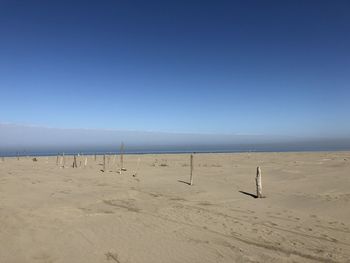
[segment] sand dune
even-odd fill
[[[196,154],[194,158],[194,185],[189,187],[189,155],[182,154],[170,155],[124,155],[126,172],[119,174],[119,159],[111,157],[107,173],[102,171],[102,157],[88,156],[88,166],[72,169],[73,157],[66,157],[66,169],[56,165],[56,157],[39,157],[36,163],[30,158],[6,158],[0,162],[0,262],[117,262],[122,263],[155,262],[350,262],[350,152],[321,152],[316,153],[250,153],[228,154]],[[263,179],[263,192],[266,198],[255,200],[255,173],[257,165],[261,166]],[[138,157],[140,165],[136,178],[132,176],[136,171]],[[84,156],[77,160],[84,163]]]

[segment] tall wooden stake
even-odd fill
[[[65,168],[65,154],[63,152],[62,156],[63,160],[63,168]]]
[[[94,160],[96,163],[96,154],[94,154]]]
[[[106,170],[106,156],[104,153],[103,158],[103,172],[107,171]]]
[[[87,166],[87,160],[88,162],[87,158],[88,157],[85,157],[84,168]]]
[[[124,148],[124,144],[122,141],[120,149],[120,174],[122,174],[123,169],[124,171],[123,162],[123,158]]]
[[[73,166],[73,168],[77,168],[77,160],[76,155],[74,155]]]
[[[193,154],[191,154],[190,157],[190,185],[193,185]]]
[[[256,180],[255,178],[256,182],[257,198],[261,198],[263,197],[262,192],[262,179],[261,170],[259,166],[257,168]]]

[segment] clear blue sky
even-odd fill
[[[350,133],[350,1],[112,1],[9,1],[0,1],[0,122],[31,124],[63,128],[85,128],[210,133],[271,134],[306,136],[344,136]]]

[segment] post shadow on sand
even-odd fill
[[[258,198],[257,195],[243,191],[239,191],[240,193],[250,196],[254,198]]]
[[[182,180],[178,180],[178,182],[183,183],[189,185],[190,185],[190,183]]]

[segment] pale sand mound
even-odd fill
[[[118,158],[109,158],[111,172],[101,172],[102,157],[98,156],[97,163],[91,155],[86,168],[60,168],[56,166],[56,157],[39,157],[36,163],[30,158],[5,158],[5,162],[0,162],[0,262],[117,262],[122,263],[151,262],[350,262],[350,152],[333,153],[283,153],[195,154],[194,159],[194,185],[189,187],[189,155],[128,155],[124,157],[126,171],[119,175]],[[258,164],[262,170],[264,199],[255,199],[255,172]],[[134,178],[138,158],[141,158],[138,174]],[[66,164],[72,165],[73,157],[66,157]],[[84,156],[77,160],[84,164]]]

